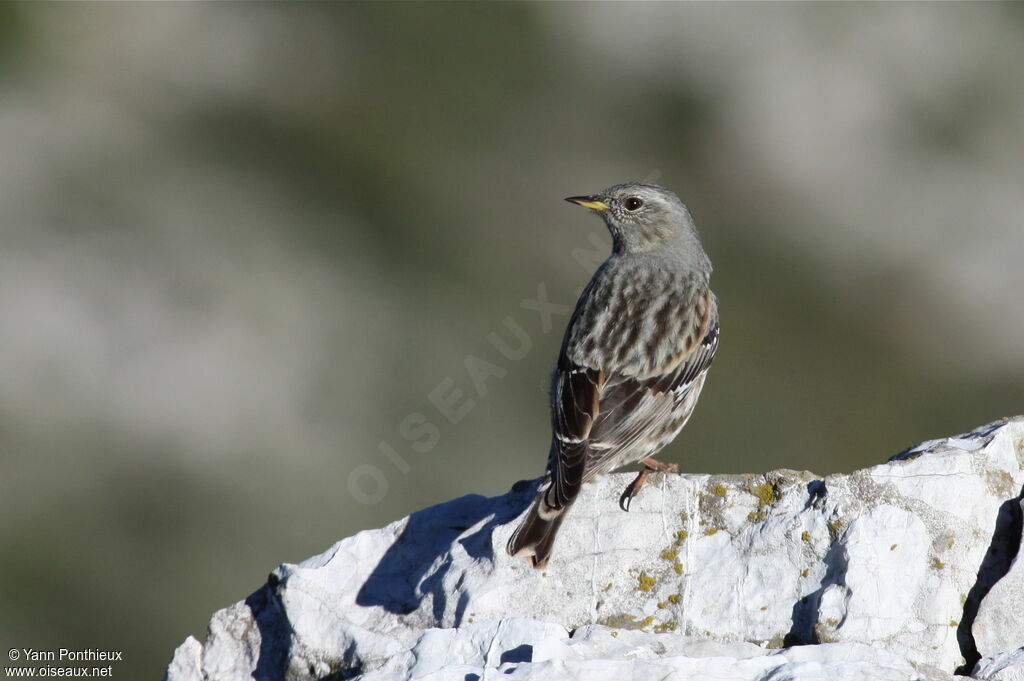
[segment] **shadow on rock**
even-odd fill
[[[1020,548],[1022,529],[1024,525],[1020,503],[1024,496],[1024,487],[1018,496],[1005,502],[1000,506],[992,538],[979,570],[976,582],[969,592],[964,606],[964,610],[957,629],[957,640],[966,663],[956,670],[956,674],[967,675],[981,658],[972,630],[981,603],[992,588],[1009,570]]]
[[[800,598],[793,605],[791,616],[791,629],[784,637],[784,646],[810,645],[818,643],[815,628],[818,618],[818,610],[822,596],[829,586],[844,583],[848,566],[843,548],[838,542],[838,537],[834,537],[831,545],[824,559],[826,566],[826,573],[815,591]],[[824,480],[815,480],[807,484],[807,500],[804,506],[804,510],[821,508],[828,496],[828,490]]]
[[[431,598],[434,621],[440,623],[446,610],[447,598],[453,595],[444,588],[444,580],[454,561],[453,551],[458,544],[471,559],[493,562],[492,537],[494,529],[515,519],[532,500],[538,481],[520,481],[508,493],[500,497],[489,498],[478,495],[469,495],[412,514],[398,539],[390,546],[357,595],[356,602],[362,606],[380,606],[392,613],[405,615],[416,611],[427,598]],[[461,622],[465,603],[463,598],[456,605],[454,626]],[[480,527],[468,534],[465,532],[481,523]]]
[[[249,608],[260,634],[260,645],[259,654],[253,676],[254,681],[278,681],[285,677],[290,653],[291,631],[275,592],[277,578],[272,574],[266,585],[244,600]]]

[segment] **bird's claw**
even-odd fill
[[[628,512],[632,500],[637,494],[645,482],[647,478],[651,473],[651,469],[645,466],[636,477],[625,489],[620,497],[619,504],[622,510]]]
[[[631,483],[624,491],[620,497],[619,502],[619,506],[623,511],[628,512],[629,510],[630,504],[633,498],[636,494],[636,491]]]
[[[659,473],[678,472],[678,466],[673,463],[664,463],[648,458],[643,461],[644,467],[633,481],[626,487],[619,500],[619,505],[622,510],[628,512],[632,500],[638,493],[651,473]]]

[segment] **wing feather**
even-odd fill
[[[673,438],[687,421],[704,382],[704,377],[713,360],[718,338],[717,328],[709,333],[690,359],[680,365],[669,374],[640,379],[616,377],[610,380],[600,402],[601,410],[591,430],[583,482],[618,467],[653,455]]]
[[[551,508],[561,508],[576,497],[582,482],[582,478],[588,452],[588,442],[594,422],[599,413],[600,396],[604,385],[604,374],[601,370],[582,367],[567,361],[560,363],[555,375],[553,386],[553,438],[551,470],[552,483],[547,492],[546,501]]]
[[[696,346],[667,373],[643,377],[630,376],[579,366],[566,359],[556,372],[554,384],[554,437],[551,467],[552,482],[546,500],[551,507],[560,508],[575,497],[581,485],[596,476],[618,467],[653,455],[685,425],[715,354],[719,337],[717,319],[709,319],[704,323],[713,323]]]

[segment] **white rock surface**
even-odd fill
[[[175,652],[166,681],[257,679],[434,679],[620,679],[709,678],[722,679],[949,679],[954,670],[974,668],[986,678],[1008,680],[1021,663],[1005,656],[1024,644],[1024,618],[1018,617],[1022,561],[1013,562],[1021,534],[1020,505],[1024,476],[1024,417],[996,422],[959,437],[927,442],[873,468],[821,478],[805,472],[777,471],[755,476],[668,475],[647,486],[627,514],[617,508],[617,498],[632,475],[609,476],[586,488],[563,527],[548,570],[539,573],[503,553],[513,519],[527,506],[533,487],[522,483],[500,498],[468,496],[415,513],[380,530],[360,532],[299,565],[280,565],[265,586],[245,601],[214,614],[205,644],[190,638]]]
[[[993,657],[983,658],[976,666],[972,675],[973,678],[989,681],[1024,681],[1024,647],[999,654]]]
[[[1018,551],[1005,575],[994,585],[980,604],[972,630],[978,651],[982,656],[992,656],[1024,644],[1019,635],[1021,623],[1024,618],[1024,559]],[[1024,501],[1007,503],[1004,526],[997,527],[996,533],[1012,534],[1016,529],[1016,537],[1008,536],[1000,545],[1008,546],[1015,551],[1019,549],[1023,539],[1021,518],[1024,513]],[[1004,553],[998,557],[1003,564],[1011,558]],[[1024,680],[1024,669],[1021,673]]]
[[[430,679],[434,681],[462,681],[475,679],[618,681],[625,679],[705,678],[753,681],[789,679],[821,679],[859,681],[902,681],[910,679],[952,681],[952,675],[918,670],[897,655],[859,644],[847,643],[797,647],[781,650],[766,649],[746,642],[724,643],[669,634],[656,634],[633,630],[614,630],[596,624],[578,629],[572,634],[556,625],[529,620],[513,619],[468,625],[460,629],[428,630],[410,651],[397,656],[378,669],[358,677],[362,681],[392,681],[396,679]]]

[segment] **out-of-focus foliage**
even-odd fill
[[[555,305],[570,305],[608,245],[601,223],[560,199],[631,179],[654,179],[676,190],[692,208],[714,261],[724,329],[720,353],[693,421],[665,455],[689,472],[758,471],[783,467],[826,473],[869,465],[922,439],[950,434],[1022,409],[1024,196],[1024,16],[1017,5],[866,5],[349,3],[345,4],[0,4],[0,637],[14,647],[123,649],[117,678],[154,678],[186,634],[201,635],[209,612],[246,596],[277,562],[299,560],[362,528],[379,526],[420,507],[468,493],[496,494],[543,469],[548,437],[545,385],[567,317],[559,311],[546,329],[535,307],[539,286]],[[493,333],[515,345],[509,322],[530,339],[523,358],[505,358],[487,338]],[[439,392],[472,409],[453,425],[428,397]],[[406,439],[424,420],[437,428]],[[474,385],[470,367],[490,374]]]

